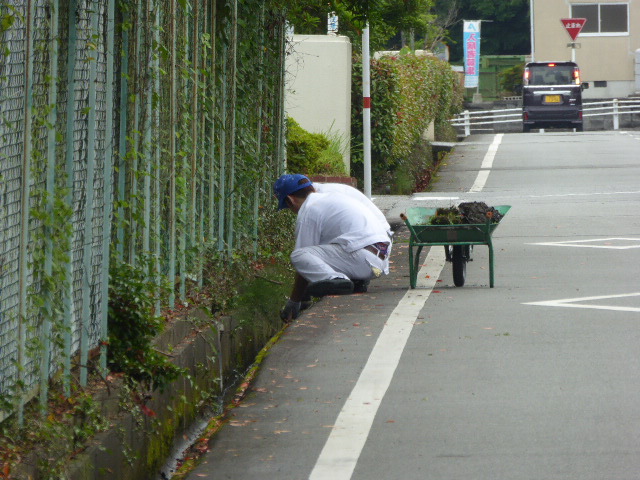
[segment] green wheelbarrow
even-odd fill
[[[407,210],[407,214],[400,214],[410,232],[409,249],[410,279],[410,285],[413,290],[416,286],[421,252],[424,246],[444,246],[447,261],[452,262],[453,278],[455,286],[460,287],[464,285],[466,274],[466,263],[471,260],[471,250],[473,245],[487,245],[489,249],[490,287],[494,288],[494,256],[491,235],[500,223],[493,222],[490,216],[484,224],[428,225],[430,218],[436,214],[436,208],[415,207]],[[503,217],[512,206],[506,205],[500,205],[494,207]]]

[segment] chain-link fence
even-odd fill
[[[214,248],[224,256],[257,243],[260,203],[270,196],[271,180],[280,173],[283,164],[284,16],[263,0],[0,0],[0,329],[0,421],[15,412],[21,419],[24,403],[39,393],[45,406],[49,376],[61,371],[66,389],[78,371],[78,382],[86,384],[88,363],[96,356],[104,369],[109,263],[111,255],[133,264],[150,259],[150,281],[166,276],[177,286],[167,302],[169,307],[185,296],[187,279],[202,283],[202,252]]]

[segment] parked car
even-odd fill
[[[564,128],[574,128],[578,131],[583,131],[582,92],[583,88],[587,88],[589,84],[582,84],[580,78],[580,71],[578,65],[573,62],[530,62],[525,65],[523,76],[522,96],[523,108],[523,131],[528,132],[533,128],[557,127]]]

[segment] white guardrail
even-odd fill
[[[484,125],[493,125],[503,123],[522,122],[522,107],[514,108],[477,111],[472,111],[466,110],[452,119],[451,124],[455,127],[464,127],[464,136],[469,136],[472,130],[488,130],[478,126]],[[625,115],[640,114],[640,98],[632,98],[630,99],[614,99],[606,101],[588,102],[583,102],[583,117],[608,116],[613,116],[613,129],[617,131],[620,127],[620,116]]]

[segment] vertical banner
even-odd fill
[[[332,35],[337,35],[338,33],[338,26],[339,22],[338,17],[336,14],[337,13],[333,11],[328,13],[327,26],[327,34]]]
[[[474,21],[464,21],[463,35],[464,47],[464,55],[465,77],[464,84],[465,88],[477,88],[479,80],[480,39],[480,33],[481,21],[476,20]]]

